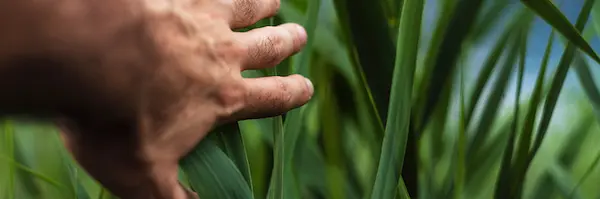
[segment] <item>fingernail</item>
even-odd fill
[[[307,39],[307,35],[306,30],[300,25],[295,26],[297,27],[298,35],[301,40],[304,41]]]
[[[307,79],[309,78],[304,78],[306,83],[306,85],[308,89],[310,95],[312,98],[312,96],[314,92],[314,87],[311,81],[312,80]]]

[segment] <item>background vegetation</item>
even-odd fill
[[[311,77],[315,85],[316,94],[310,103],[281,117],[244,121],[218,128],[181,162],[181,181],[197,191],[201,198],[326,198],[330,199],[447,198],[600,198],[600,169],[597,165],[600,160],[600,95],[596,83],[599,60],[592,47],[600,30],[600,4],[590,0],[568,0],[555,4],[546,0],[324,0],[283,0],[279,16],[259,22],[255,27],[290,22],[302,23],[308,29],[309,43],[305,49],[273,70],[246,72],[246,77],[298,73]],[[63,147],[53,125],[6,119],[0,139],[0,198],[15,199],[114,198],[74,163]]]

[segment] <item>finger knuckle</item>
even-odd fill
[[[273,99],[270,101],[273,101],[273,108],[277,109],[281,109],[285,108],[287,104],[291,101],[292,97],[292,96],[289,91],[290,90],[289,85],[285,80],[283,77],[276,77],[274,81],[276,85],[275,85],[278,90],[277,94],[273,95]]]
[[[226,53],[235,56],[233,57],[238,57],[246,55],[248,52],[248,48],[246,45],[242,45],[241,43],[233,41],[229,41],[229,42],[227,45],[227,51]]]
[[[242,109],[246,104],[246,91],[245,87],[241,84],[232,84],[219,90],[218,101],[223,110],[221,115],[225,116],[229,116]]]
[[[215,53],[216,57],[225,59],[228,63],[239,61],[240,57],[247,55],[248,51],[247,46],[244,45],[230,38],[225,38],[220,41],[216,42],[212,48],[212,53]]]

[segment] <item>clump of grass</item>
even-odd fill
[[[295,21],[306,27],[309,40],[306,49],[270,70],[244,72],[245,76],[283,75],[297,73],[311,78],[315,85],[315,95],[309,104],[278,117],[244,121],[218,127],[181,162],[180,180],[199,194],[200,198],[262,198],[283,199],[306,198],[354,199],[431,198],[592,198],[600,195],[590,179],[599,179],[597,168],[600,155],[590,140],[600,139],[597,133],[600,119],[600,96],[592,70],[600,61],[589,42],[594,32],[581,33],[588,20],[597,25],[600,6],[592,0],[585,0],[576,23],[572,25],[558,7],[548,0],[524,0],[518,4],[507,1],[464,0],[460,1],[432,0],[283,0],[280,15],[257,23],[253,28]],[[64,150],[44,150],[51,147],[61,147],[58,139],[44,139],[44,146],[31,147],[32,143],[39,143],[39,131],[55,131],[47,124],[5,123],[0,141],[0,177],[0,198],[113,198],[71,160]],[[528,47],[532,37],[533,22],[552,27],[544,53],[536,53]],[[575,69],[582,95],[567,94],[576,100],[565,98],[564,84],[571,65]],[[566,46],[559,63],[553,63],[551,55],[556,38],[561,39]],[[575,102],[577,106],[568,110],[575,117],[553,113]],[[533,85],[528,85],[527,77],[532,67],[538,71]],[[491,50],[477,62],[482,45]],[[40,162],[39,158],[58,160],[52,163]],[[429,25],[428,18],[434,18],[436,25]],[[524,91],[528,86],[533,86],[531,94]],[[561,104],[562,98],[573,101]],[[539,64],[531,64],[532,60],[541,60]],[[555,70],[547,79],[550,68]],[[579,173],[576,168],[586,168]]]

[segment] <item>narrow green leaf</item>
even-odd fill
[[[438,103],[439,97],[442,93],[440,84],[447,84],[454,71],[459,54],[463,43],[470,32],[475,22],[475,19],[483,4],[483,0],[464,0],[458,2],[446,28],[453,31],[445,31],[443,38],[439,46],[439,50],[434,59],[433,69],[430,77],[423,79],[423,86],[416,101],[422,103],[416,106],[417,109],[414,114],[415,120],[411,132],[420,132],[427,123],[431,114]]]
[[[515,99],[513,120],[511,126],[511,130],[508,142],[505,148],[500,171],[496,185],[495,194],[495,198],[508,198],[510,191],[510,185],[509,187],[511,173],[510,169],[512,165],[512,158],[514,147],[515,140],[518,133],[517,133],[519,126],[519,110],[520,98],[523,80],[525,65],[527,45],[528,26],[526,30],[521,30],[522,32],[521,46],[519,50],[520,54],[519,59],[519,66],[517,84],[516,98]],[[543,73],[542,76],[537,78],[543,78]]]
[[[583,28],[578,27],[574,27],[569,21],[553,3],[549,0],[521,0],[524,4],[534,11],[548,23],[551,25],[574,45],[573,47],[577,47],[582,50],[598,63],[600,63],[600,58],[592,48],[585,40],[580,34]],[[593,1],[589,4],[586,3],[587,8],[585,9],[590,10],[593,5]],[[589,10],[587,12],[588,14],[585,15],[586,21],[589,14]],[[585,23],[581,25],[582,27]]]
[[[12,166],[16,169],[22,170],[23,171],[33,176],[42,181],[47,183],[57,189],[62,190],[67,188],[68,187],[54,180],[50,177],[49,177],[30,168],[19,163],[14,161],[14,160],[4,156],[0,156],[0,160],[4,160],[3,161],[8,163],[8,165]]]
[[[379,115],[382,121],[386,121],[390,95],[390,86],[392,83],[392,73],[394,65],[394,57],[395,53],[394,43],[387,24],[384,8],[385,2],[382,0],[333,0],[337,8],[336,11],[340,20],[340,24],[349,36],[348,44],[354,48],[355,54],[362,71],[358,74],[364,74],[369,87]],[[371,38],[367,40],[363,38]]]
[[[468,146],[468,156],[472,156],[472,154],[480,149],[486,138],[498,113],[498,109],[500,108],[500,102],[504,99],[504,95],[508,86],[509,80],[513,70],[515,62],[518,57],[518,53],[520,42],[520,38],[517,33],[514,38],[508,53],[509,53],[497,77],[491,90],[492,91],[484,108],[480,118],[481,118],[479,122],[474,130],[474,134]]]
[[[524,120],[525,122],[521,130],[523,138],[527,138],[532,136],[533,127],[534,127],[538,110],[538,108],[541,103],[546,72],[548,65],[549,60],[554,40],[555,33],[552,31],[548,40],[544,55],[542,59],[540,70],[536,81],[532,96],[529,103],[529,107]],[[527,144],[529,142],[522,142],[523,144]],[[524,147],[528,149],[528,147]]]
[[[585,93],[594,110],[595,115],[597,120],[600,121],[600,93],[592,75],[593,74],[591,70],[589,65],[585,59],[580,53],[576,53],[576,59],[574,65],[575,71],[577,75],[579,81],[582,86]]]
[[[600,3],[596,2],[597,3],[594,3],[592,10],[592,22],[591,20],[593,27],[595,33],[600,34]],[[585,40],[585,36],[584,34],[584,38]]]
[[[251,190],[253,190],[252,182],[247,155],[244,142],[239,128],[239,124],[236,122],[234,123],[225,125],[214,130],[215,134],[215,138],[219,140],[222,147],[222,149],[235,164],[248,184]]]
[[[424,4],[424,0],[406,0],[401,13],[397,46],[396,62],[394,70],[391,97],[388,115],[388,119],[375,182],[371,198],[375,199],[384,198],[393,198],[396,194],[397,183],[400,179],[399,170],[402,166],[404,159],[404,151],[406,147],[406,141],[408,137],[411,111],[412,90],[420,36],[421,31],[421,22]]]
[[[272,150],[273,142],[265,138],[273,137],[269,135],[268,137],[264,134],[270,133],[270,130],[262,128],[265,126],[260,123],[265,123],[269,122],[268,119],[262,119],[260,120],[247,120],[239,122],[241,133],[243,133],[248,152],[248,157],[252,178],[254,198],[266,198],[268,190],[271,172],[272,172],[273,161],[272,157],[273,153]]]
[[[200,198],[249,199],[253,197],[250,189],[243,175],[237,168],[235,164],[218,146],[212,139],[203,139],[195,149],[180,162],[181,167],[188,176],[189,182],[193,190],[197,193]]]
[[[452,1],[443,1],[441,7],[440,17],[437,21],[432,37],[429,42],[429,46],[427,52],[422,68],[421,79],[418,79],[417,92],[425,90],[428,83],[424,80],[428,80],[432,74],[435,64],[435,59],[438,55],[440,48],[440,46],[447,31],[449,30],[448,25],[453,15],[455,10],[456,2]],[[414,104],[419,105],[420,102],[415,98]],[[421,71],[416,71],[417,73],[421,72]]]
[[[580,119],[577,120],[573,129],[568,133],[568,137],[562,142],[561,150],[557,153],[558,159],[558,163],[565,169],[572,170],[577,163],[576,159],[578,158],[580,154],[583,154],[587,152],[587,150],[583,150],[583,144],[587,138],[588,140],[592,129],[594,122],[595,117],[591,116],[589,112],[580,110]]]
[[[447,27],[454,12],[455,11],[456,1],[442,1],[440,7],[438,20],[436,20],[436,24],[432,36],[429,40],[429,44],[422,66],[418,66],[415,72],[415,84],[413,91],[413,107],[418,107],[422,106],[422,102],[417,100],[421,93],[422,94],[428,84],[423,80],[428,80],[432,74],[436,56],[438,55],[444,36],[449,29]],[[448,114],[450,107],[451,95],[453,92],[453,88],[452,84],[445,84],[440,98],[440,102],[435,109],[431,123],[427,132],[432,132],[423,136],[432,139],[432,144],[429,145],[431,149],[428,157],[432,162],[428,164],[423,164],[423,170],[430,171],[431,175],[435,175],[432,165],[437,165],[446,149],[444,145],[444,135]],[[419,193],[425,194],[419,197],[428,197],[424,195],[432,192],[430,191],[420,191],[433,186],[433,178],[431,177],[427,186],[421,186]],[[413,115],[416,115],[417,109],[412,108]],[[417,142],[409,138],[409,142]],[[415,123],[414,118],[410,123]]]
[[[584,174],[574,187],[570,194],[568,194],[569,199],[570,198],[574,198],[573,197],[579,189],[582,184],[590,177],[592,176],[591,174],[594,170],[594,169],[598,168],[598,165],[600,165],[600,151],[599,151],[596,156],[592,163],[586,170]]]
[[[474,113],[482,94],[485,87],[492,78],[491,77],[493,71],[496,67],[499,60],[507,45],[510,36],[514,32],[527,20],[522,20],[526,17],[532,18],[525,10],[521,10],[521,11],[513,15],[511,21],[500,37],[496,42],[492,48],[490,53],[485,60],[482,68],[477,76],[476,82],[474,87],[470,96],[468,109],[466,113],[466,124],[467,128],[471,122]]]
[[[6,120],[4,124],[4,128],[3,129],[5,137],[5,144],[7,152],[8,158],[12,160],[16,159],[15,158],[14,155],[14,131],[12,126],[12,122],[10,120]],[[8,186],[7,190],[8,198],[15,198],[15,183],[16,185],[15,176],[15,169],[14,165],[10,164],[8,167],[8,177],[7,175],[8,182]]]
[[[322,110],[320,111],[321,125],[325,157],[327,162],[326,167],[326,177],[328,190],[327,194],[327,198],[348,198],[345,195],[345,187],[347,180],[343,174],[345,171],[344,156],[342,142],[344,138],[341,131],[341,117],[337,106],[337,102],[333,95],[335,94],[333,84],[330,80],[333,75],[331,71],[324,67],[321,71],[319,83],[320,87],[319,92],[319,100],[321,103]]]
[[[282,127],[278,124],[274,124],[273,128],[276,135],[280,129],[280,139],[276,138],[274,155],[275,159],[275,165],[272,176],[271,184],[268,195],[269,198],[296,198],[294,183],[294,177],[292,172],[293,158],[295,152],[297,141],[301,133],[302,125],[304,122],[304,111],[305,107],[300,107],[287,113],[285,122]],[[313,50],[314,38],[318,22],[321,0],[310,0],[308,3],[307,17],[303,24],[306,30],[308,39],[307,44],[303,50],[292,59],[292,67],[295,73],[305,76],[309,76],[309,64],[311,63]],[[277,193],[276,189],[281,191]],[[276,141],[282,141],[279,143]]]
[[[313,53],[313,45],[315,41],[314,37],[318,23],[321,0],[308,0],[308,7],[307,16],[303,26],[306,30],[308,40],[303,50],[293,57],[292,68],[294,68],[296,74],[297,73],[306,76],[309,74],[308,71],[312,53]]]
[[[520,141],[519,148],[517,152],[517,160],[515,164],[515,171],[512,185],[514,186],[511,192],[513,197],[520,197],[522,193],[524,180],[532,160],[535,156],[538,150],[541,145],[549,126],[550,121],[568,71],[576,52],[576,47],[574,43],[569,42],[562,56],[551,83],[551,87],[543,108],[542,118],[538,127],[535,140],[532,148],[530,149],[531,138],[532,134],[532,126],[525,126]],[[577,31],[581,33],[587,22],[594,0],[586,0],[581,10],[575,26]],[[531,116],[528,118],[533,118],[536,116]],[[537,3],[542,1],[533,1]]]
[[[272,199],[284,198],[284,194],[286,193],[286,182],[284,178],[286,172],[285,149],[285,138],[283,132],[282,116],[278,116],[273,118],[271,122],[273,131],[272,131],[274,142],[274,151],[273,149],[274,164],[273,171],[271,177],[271,184],[269,188],[267,198]]]
[[[36,177],[20,169],[15,169],[15,176],[18,182],[16,186],[18,191],[19,197],[23,197],[36,198],[42,197],[42,190],[40,185],[36,181]],[[14,161],[17,163],[22,165],[26,167],[31,167],[31,159],[27,158],[25,151],[28,143],[22,143],[22,134],[16,134],[15,132],[14,136],[15,140],[14,141]]]
[[[499,24],[504,18],[503,14],[504,14],[505,9],[509,7],[510,3],[509,1],[492,1],[490,6],[487,7],[487,9],[483,10],[481,15],[477,17],[477,23],[474,27],[474,29],[470,36],[473,43],[477,43],[486,38],[485,36],[489,35],[491,31],[493,31]]]
[[[404,179],[400,176],[397,188],[399,194],[398,199],[410,199],[410,197],[406,188],[406,186],[404,182]]]
[[[377,87],[372,83],[381,81],[379,84],[383,85],[383,87],[387,87],[392,84],[380,83],[385,81],[378,80],[378,74],[383,71],[371,70],[376,73],[372,75],[366,75],[361,65],[364,60],[360,60],[359,54],[356,50],[356,45],[354,41],[364,37],[360,37],[353,32],[354,28],[358,31],[362,31],[366,34],[373,31],[364,31],[365,30],[372,30],[368,28],[360,28],[362,24],[355,24],[353,28],[351,27],[350,10],[352,9],[352,14],[356,15],[355,19],[361,19],[360,14],[364,13],[364,7],[365,5],[376,10],[382,7],[377,8],[375,4],[371,3],[370,1],[358,0],[349,3],[345,0],[334,0],[337,17],[343,33],[341,35],[346,46],[345,51],[351,61],[349,65],[352,66],[352,72],[359,77],[359,93],[362,100],[370,102],[369,114],[378,125],[383,129],[383,124],[382,120],[386,115],[383,114],[388,110],[383,108],[389,105],[382,102],[385,102],[388,95],[384,90],[373,91],[371,87]],[[361,22],[367,22],[363,24],[370,27],[369,22],[382,22],[378,20],[371,21],[361,20]],[[390,45],[391,43],[382,42],[374,45]],[[368,12],[375,14],[372,16],[376,17],[382,13],[372,12]],[[377,36],[369,38],[380,38],[385,39],[386,37]],[[390,59],[390,57],[385,57],[382,61]],[[378,24],[374,24],[379,28],[382,28]],[[379,32],[378,30],[377,34],[380,33],[384,34],[386,32]],[[374,77],[374,79],[367,78],[369,76]],[[392,47],[387,49],[396,50]],[[375,61],[379,61],[378,59],[374,59]],[[384,88],[376,88],[380,90]],[[386,52],[385,55],[390,54]],[[391,66],[387,68],[392,69]],[[353,6],[350,8],[347,6]],[[385,29],[387,33],[387,28]],[[377,55],[378,57],[382,55]],[[391,82],[391,80],[386,82]]]
[[[554,189],[559,191],[558,192],[563,198],[580,199],[582,198],[579,192],[575,190],[573,193],[573,191],[576,184],[575,183],[571,177],[570,173],[564,168],[559,165],[561,164],[551,164],[551,165],[548,171],[554,184]]]
[[[286,189],[285,172],[286,174],[285,147],[285,136],[283,132],[283,116],[276,116],[271,118],[270,118],[272,133],[274,144],[273,156],[274,158],[274,163],[269,189],[267,194],[267,198],[272,199],[280,198],[284,198],[284,194],[287,192]],[[289,62],[279,64],[276,68],[266,69],[268,76],[277,76],[278,72],[277,68],[288,67]],[[272,17],[270,20],[270,25],[275,25],[275,21]]]
[[[70,186],[73,198],[80,199],[88,199],[91,197],[90,196],[82,185],[79,177],[81,172],[77,167],[76,163],[72,162],[72,159],[66,154],[66,150],[63,150],[62,155],[63,160],[64,164],[67,168],[69,175],[71,184]]]
[[[542,199],[551,198],[555,197],[555,193],[556,189],[555,184],[553,181],[554,180],[550,173],[546,171],[538,177],[537,181],[538,182],[534,184],[534,189],[531,194],[531,198],[538,198]]]
[[[418,180],[417,174],[421,173],[417,170],[419,159],[416,154],[416,147],[410,145],[410,143],[416,143],[418,139],[419,135],[428,124],[431,116],[438,104],[440,104],[440,97],[444,92],[441,90],[445,87],[439,85],[449,84],[455,72],[456,63],[460,55],[461,50],[467,39],[475,23],[475,19],[482,8],[483,0],[462,0],[453,5],[454,9],[447,24],[437,51],[433,60],[431,75],[423,78],[420,91],[416,97],[416,104],[411,114],[411,120],[409,128],[409,138],[414,138],[409,140],[407,160],[408,164],[406,168],[413,168],[403,170],[404,178],[409,182],[408,186],[409,192],[417,186],[413,186]]]
[[[544,77],[547,66],[550,53],[553,42],[554,32],[552,32],[549,39],[542,63],[542,66],[534,90],[534,94],[530,102],[530,106],[525,119],[525,123],[523,126],[522,132],[518,146],[516,160],[514,164],[514,171],[511,177],[512,180],[510,193],[512,197],[519,197],[524,185],[523,180],[531,157],[529,152],[531,147],[531,141],[533,134],[533,128],[535,124],[538,106],[541,102],[541,92],[544,82]],[[552,96],[552,90],[551,92],[547,97]],[[549,105],[547,100],[545,105]],[[560,70],[560,68],[556,71]]]
[[[576,50],[575,47],[575,43],[569,42],[562,56],[551,84],[550,92],[546,98],[546,102],[544,105],[542,119],[539,125],[536,136],[534,144],[529,155],[528,162],[531,162],[541,144],[549,126],[550,120],[551,118],[567,74],[570,65],[574,58]],[[586,0],[582,8],[576,23],[575,27],[579,32],[583,31],[589,17],[594,0]]]
[[[455,187],[454,192],[454,198],[459,199],[463,197],[464,185],[464,181],[466,170],[466,166],[465,162],[466,158],[466,141],[467,137],[465,125],[465,120],[464,83],[464,67],[460,67],[460,78],[459,107],[459,127],[458,131],[459,133],[458,137],[457,150],[457,158],[455,182],[454,187]]]

